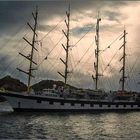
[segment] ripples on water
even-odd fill
[[[20,113],[0,113],[0,138],[18,139],[22,138],[27,139],[38,139],[61,140],[89,140],[93,139],[102,140],[122,140],[139,140],[140,138],[140,112],[127,112],[113,113],[115,112],[103,113],[96,112],[90,113],[55,113],[43,113],[27,112],[24,112]]]

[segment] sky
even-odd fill
[[[36,46],[39,51],[35,53],[34,59],[39,64],[38,69],[34,74],[37,78],[32,79],[32,83],[47,79],[60,80],[64,80],[57,72],[64,72],[64,65],[60,62],[60,57],[65,60],[65,52],[63,49],[62,44],[66,45],[66,39],[61,30],[66,30],[66,26],[64,21],[66,18],[66,13],[69,1],[71,6],[70,23],[70,40],[69,63],[69,71],[71,72],[68,77],[68,83],[74,86],[95,89],[95,83],[91,76],[95,74],[94,66],[95,58],[95,29],[98,12],[101,19],[100,26],[100,47],[99,72],[101,76],[99,78],[99,88],[107,90],[118,90],[122,87],[119,82],[121,75],[120,70],[122,67],[122,61],[120,61],[123,49],[118,50],[123,43],[123,40],[120,40],[124,29],[125,28],[128,34],[126,36],[126,78],[127,76],[125,87],[128,90],[140,90],[138,83],[140,80],[140,74],[139,58],[140,52],[139,45],[140,41],[139,36],[140,23],[139,19],[140,13],[140,1],[118,1],[114,0],[110,1],[102,0],[69,0],[71,1],[63,0],[47,0],[45,1],[0,1],[0,13],[1,17],[0,24],[0,76],[1,78],[7,75],[10,75],[21,80],[25,83],[27,83],[27,75],[16,70],[17,67],[28,71],[29,62],[17,54],[21,52],[28,57],[31,48],[22,38],[24,37],[31,41],[32,37],[32,32],[26,23],[28,22],[33,25],[33,21],[32,14],[35,10],[36,4],[38,7],[38,24],[37,29],[38,36]],[[47,55],[48,60],[44,60]]]

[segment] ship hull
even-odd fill
[[[102,111],[125,110],[140,110],[140,102],[130,101],[116,101],[96,100],[78,99],[67,98],[51,97],[46,97],[39,95],[23,95],[20,93],[8,93],[0,92],[0,95],[4,97],[9,103],[15,111]]]

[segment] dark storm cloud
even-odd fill
[[[22,2],[17,1],[11,2],[13,1],[8,2],[10,1],[5,2],[1,1],[0,4],[0,14],[1,18],[0,23],[0,34],[5,33],[10,34],[11,32],[13,33],[19,27],[23,28],[22,27],[28,20],[29,22],[31,18],[31,14],[35,9],[36,5],[38,5],[39,13],[39,20],[41,21],[45,19],[45,20],[51,18],[56,15],[58,14],[62,14],[61,8],[60,10],[58,10],[58,6],[59,8],[61,4],[64,5],[65,5],[64,2],[58,2],[52,1],[54,2],[46,1],[48,2],[42,1],[43,2],[31,1],[30,2],[24,1],[20,1]],[[63,13],[65,13],[64,11]]]
[[[23,26],[28,21],[32,22],[31,21],[31,14],[35,9],[36,5],[38,5],[39,13],[39,21],[41,22],[52,19],[59,16],[61,19],[65,14],[66,9],[67,11],[68,3],[64,0],[65,1],[59,0],[50,0],[48,1],[1,1],[0,4],[0,16],[1,20],[0,21],[0,36],[6,36],[13,37],[16,32],[20,31]],[[118,22],[120,17],[122,18],[122,15],[121,15],[118,10],[118,13],[113,11],[107,10],[111,8],[112,9],[116,9],[119,7],[124,6],[129,3],[125,1],[105,1],[97,0],[99,1],[87,0],[71,0],[71,14],[75,16],[75,13],[81,13],[85,15],[85,17],[88,16],[95,18],[96,18],[96,12],[99,10],[103,11],[105,7],[105,12],[103,12],[103,16],[105,16],[109,20]],[[15,65],[12,65],[8,67],[8,71],[6,68],[11,62],[11,55],[9,55],[2,53],[4,54],[0,54],[0,73],[2,73],[7,71],[7,73],[12,74],[12,73],[14,69],[18,74],[19,72],[15,70]],[[88,24],[83,27],[83,28],[78,27],[78,26],[72,29],[73,34],[76,36],[79,34],[84,33],[93,28],[94,25]],[[85,81],[82,83],[88,87],[91,82],[87,76],[80,72],[80,76],[75,76],[76,80],[82,78],[80,77],[85,77],[82,79]],[[47,31],[51,29],[55,25],[45,25],[41,23],[39,27],[41,31]],[[44,73],[42,77],[46,77],[46,75],[49,75],[49,78],[58,79],[59,77],[58,75],[54,74],[54,71],[50,71],[52,72],[48,72]],[[26,80],[26,76],[23,74],[19,74],[20,78],[24,81]],[[88,10],[92,10],[92,14],[88,14],[84,11]],[[107,28],[108,28],[105,24],[102,28],[106,29]],[[7,50],[11,49],[7,46]],[[2,40],[0,44],[3,44]],[[4,43],[7,42],[5,39]],[[0,45],[0,47],[4,47],[2,46]]]
[[[26,24],[26,22],[30,21],[31,23],[32,17],[31,13],[35,10],[36,5],[38,5],[39,13],[39,20],[40,28],[41,30],[45,29],[47,31],[52,27],[53,29],[53,26],[49,25],[44,25],[43,26],[42,21],[52,20],[51,19],[57,16],[59,16],[61,19],[65,14],[66,9],[67,11],[68,6],[68,2],[64,0],[57,0],[53,1],[0,1],[0,18],[1,16],[0,25],[0,35],[1,37],[5,37],[7,35],[12,36],[12,37],[23,28]],[[92,16],[94,19],[97,11],[98,10],[103,10],[100,8],[105,7],[110,7],[110,6],[115,8],[121,6],[123,6],[127,4],[127,2],[123,1],[118,1],[120,2],[114,1],[105,1],[79,0],[73,1],[75,0],[71,0],[71,13],[73,16],[77,12],[85,14],[85,18],[87,16]],[[106,11],[105,14],[108,15],[109,20],[116,20],[120,14],[116,15],[118,14],[114,12],[110,12]],[[77,32],[78,34],[85,32],[89,26],[85,27],[83,27],[86,29],[81,29],[78,27],[74,29],[76,30],[72,29],[76,35]],[[92,10],[96,13],[92,13],[92,15],[88,15],[84,12],[87,10],[89,10],[90,9]]]
[[[10,73],[7,71],[11,71],[12,73],[13,68],[11,64],[10,66],[11,60],[11,56],[10,55],[0,54],[1,57],[0,62],[0,77],[4,75],[6,71],[7,72]],[[7,64],[8,64],[8,65],[7,66]]]
[[[59,15],[59,16],[64,15],[68,5],[69,4],[65,1],[58,0],[57,2],[56,0],[54,1],[14,1],[1,1],[0,4],[0,14],[1,18],[0,25],[0,30],[8,28],[8,29],[15,26],[23,25],[27,19],[31,18],[31,13],[35,8],[37,4],[39,8],[39,19],[41,20],[53,18],[54,16]],[[86,10],[90,8],[100,9],[102,6],[106,6],[107,5],[112,7],[113,5],[114,7],[126,5],[126,2],[122,1],[117,2],[107,1],[99,1],[85,0],[87,1],[82,0],[78,0],[74,1],[72,0],[71,3],[72,14],[76,11]],[[114,17],[114,13],[109,13],[110,18],[112,18]]]

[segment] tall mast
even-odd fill
[[[23,38],[31,47],[31,53],[27,56],[23,55],[25,54],[19,53],[19,54],[24,57],[28,60],[30,61],[29,68],[28,72],[25,71],[18,68],[17,68],[19,71],[24,73],[28,75],[28,83],[27,87],[28,85],[27,89],[28,95],[30,93],[30,89],[31,77],[34,77],[32,73],[33,73],[33,71],[37,69],[33,68],[33,64],[36,65],[37,65],[36,61],[35,63],[33,59],[34,54],[34,50],[39,51],[35,48],[35,44],[37,35],[36,31],[37,27],[37,21],[38,13],[38,9],[36,6],[36,11],[37,12],[33,13],[32,14],[34,21],[34,26],[32,27],[28,22],[27,24],[33,32],[32,43],[30,43],[27,39],[23,37]]]
[[[70,5],[69,3],[69,8],[67,12],[66,11],[67,20],[65,20],[66,28],[67,28],[66,33],[63,29],[62,31],[66,38],[67,39],[66,46],[63,44],[62,45],[66,53],[66,57],[64,61],[61,57],[60,59],[65,66],[65,71],[63,75],[61,72],[57,72],[64,78],[65,87],[67,83],[68,73],[69,73],[68,68],[69,53],[69,49],[70,47],[69,42],[70,28]]]
[[[99,43],[99,26],[101,19],[100,17],[99,19],[99,13],[98,15],[96,27],[96,31],[95,40],[96,45],[95,54],[96,62],[94,62],[95,73],[95,77],[93,76],[92,75],[94,82],[95,80],[95,90],[98,90],[98,85],[99,75],[100,77],[99,72],[99,50],[100,52],[99,48],[100,44]]]
[[[121,73],[122,71],[122,76],[120,80],[121,84],[121,90],[124,91],[125,89],[125,78],[127,78],[125,75],[126,59],[126,33],[127,35],[125,28],[124,31],[123,35],[120,39],[120,40],[123,39],[123,44],[120,48],[120,49],[123,48],[123,55],[121,59],[120,58],[120,62],[121,60],[123,65],[120,71]]]

